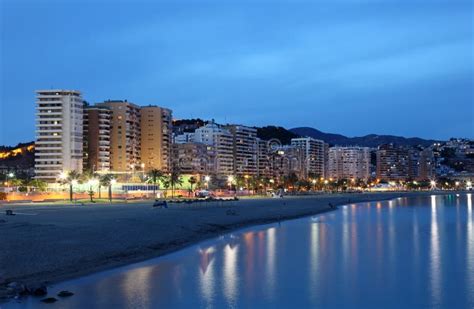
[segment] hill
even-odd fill
[[[306,136],[322,140],[331,145],[336,145],[345,146],[354,145],[370,147],[376,147],[383,144],[394,143],[394,144],[410,146],[428,146],[439,141],[433,140],[428,140],[415,137],[411,138],[389,135],[380,135],[372,134],[360,137],[349,137],[339,134],[326,133],[310,127],[298,127],[288,130],[293,133],[302,136]]]

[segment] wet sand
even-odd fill
[[[209,238],[246,226],[273,222],[316,214],[332,210],[330,204],[335,206],[351,203],[390,199],[402,196],[431,195],[432,191],[422,193],[375,193],[353,194],[330,194],[317,196],[287,197],[281,199],[261,198],[244,199],[230,202],[213,202],[190,204],[171,204],[168,209],[153,208],[150,201],[126,204],[73,206],[69,205],[10,205],[0,204],[0,298],[6,298],[5,284],[14,281],[27,284],[38,283],[52,283],[159,256]],[[5,209],[11,209],[18,215],[12,216],[5,216]]]

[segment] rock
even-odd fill
[[[49,298],[45,298],[41,300],[41,302],[48,303],[53,303],[57,301],[57,299],[53,297],[47,297]]]
[[[28,290],[31,295],[38,296],[43,296],[47,295],[47,288],[45,285],[41,284],[36,284],[28,287]]]
[[[66,290],[62,290],[64,291],[60,291],[57,295],[57,296],[62,297],[69,297],[74,295],[75,294],[71,292]]]
[[[25,285],[22,284],[18,282],[9,282],[11,283],[7,284],[7,291],[12,294],[18,295],[23,294],[25,294],[27,290],[25,286]]]

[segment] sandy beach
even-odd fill
[[[191,244],[246,226],[267,223],[311,215],[332,210],[329,204],[340,205],[351,203],[391,199],[402,196],[429,195],[433,192],[422,193],[375,193],[353,194],[332,194],[318,196],[288,197],[281,199],[259,198],[243,199],[239,201],[198,203],[190,205],[184,204],[171,204],[168,209],[153,208],[150,202],[141,202],[126,204],[74,206],[70,205],[0,205],[0,234],[1,240],[0,261],[0,296],[6,297],[6,283],[15,281],[27,284],[42,282],[48,284],[114,267],[155,257],[177,250]],[[12,216],[5,216],[5,209],[11,209],[18,215]]]

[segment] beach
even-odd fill
[[[398,193],[375,193],[329,194],[314,196],[274,198],[253,198],[224,202],[206,202],[190,204],[170,204],[169,208],[153,208],[151,201],[106,205],[87,205],[82,206],[33,204],[23,205],[0,204],[0,231],[1,239],[0,262],[0,293],[4,300],[7,296],[6,284],[10,282],[20,282],[25,284],[42,283],[49,284],[111,268],[156,257],[245,226],[262,224],[312,215],[333,210],[332,206],[362,202],[391,199],[404,196],[429,195],[433,192],[422,192]],[[16,216],[5,216],[5,209],[12,209]]]

